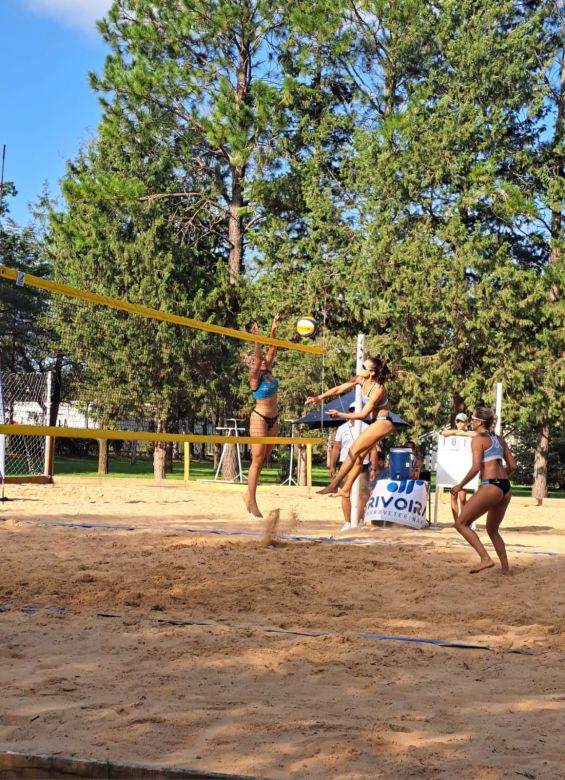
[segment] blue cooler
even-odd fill
[[[407,480],[411,478],[411,466],[412,450],[409,448],[392,448],[389,453],[390,475],[391,479],[396,480]]]

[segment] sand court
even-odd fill
[[[260,507],[282,511],[278,532],[288,535],[263,545],[263,523],[244,513],[240,488],[200,484],[159,486],[142,480],[68,480],[49,486],[8,486],[13,501],[2,504],[0,590],[1,667],[0,749],[117,760],[272,778],[453,778],[565,777],[565,749],[562,738],[565,710],[565,507],[558,502],[535,508],[522,498],[513,500],[502,528],[515,576],[506,579],[495,569],[470,577],[474,555],[452,528],[448,503],[440,504],[440,529],[417,531],[399,526],[339,533],[341,512],[338,500],[307,494],[304,489],[266,488],[259,491]],[[442,647],[420,641],[426,639],[477,645],[485,649]]]

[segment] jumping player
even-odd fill
[[[255,404],[250,416],[249,427],[250,436],[263,437],[277,436],[280,428],[277,400],[277,395],[279,383],[272,372],[277,347],[270,346],[265,356],[260,343],[256,342],[254,348],[249,371],[249,384]],[[251,451],[252,462],[249,469],[247,490],[243,498],[248,512],[257,517],[263,516],[257,505],[256,492],[260,473],[265,462],[273,450],[274,445],[264,444],[251,444]],[[277,329],[280,319],[280,315],[276,314],[273,319],[270,331],[270,337],[275,339]],[[251,330],[253,334],[258,335],[259,331],[257,323],[253,323]]]
[[[359,436],[352,445],[337,474],[329,485],[317,492],[321,494],[337,493],[341,482],[346,476],[348,477],[341,489],[341,496],[349,497],[351,486],[363,468],[363,459],[376,444],[391,433],[394,427],[389,415],[391,409],[385,386],[386,381],[395,377],[380,356],[373,356],[364,362],[361,372],[350,380],[323,393],[306,399],[307,404],[316,403],[326,398],[338,396],[352,389],[357,385],[361,385],[363,408],[358,412],[343,412],[333,409],[327,410],[330,416],[350,420],[364,419],[371,414],[373,422]]]

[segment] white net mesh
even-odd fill
[[[1,377],[3,388],[3,419],[8,423],[31,425],[49,425],[49,375],[45,373],[14,373],[4,372]],[[11,435],[4,437],[4,477],[16,476],[20,477],[40,475],[44,473],[45,461],[45,436],[25,436]]]

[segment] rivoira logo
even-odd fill
[[[404,496],[409,496],[414,490],[415,485],[423,486],[425,484],[423,480],[410,480],[398,482],[389,482],[386,487],[386,495],[374,495],[368,500],[367,509],[375,509],[379,508],[393,514],[397,512],[404,514],[408,513],[417,515],[421,517],[425,516],[426,508],[425,502],[418,500],[406,498]]]

